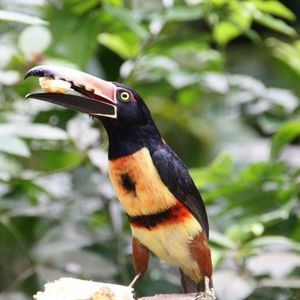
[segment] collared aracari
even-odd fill
[[[132,232],[132,251],[136,280],[147,270],[150,251],[163,260],[180,268],[182,288],[184,292],[198,292],[198,298],[208,295],[213,299],[211,254],[208,244],[209,226],[205,207],[202,199],[186,167],[173,150],[165,143],[152,119],[150,112],[138,93],[132,89],[122,84],[103,80],[79,71],[63,67],[42,65],[32,68],[27,73],[25,78],[32,76],[37,76],[48,84],[41,93],[32,93],[25,97],[34,98],[50,102],[88,114],[101,121],[107,131],[109,142],[109,175],[118,198],[127,214]],[[60,88],[55,86],[57,81],[67,83],[65,87]]]

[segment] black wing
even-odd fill
[[[172,149],[168,145],[164,144],[164,145],[154,150],[151,154],[152,159],[154,164],[157,169],[160,176],[163,182],[168,188],[174,196],[186,206],[194,216],[200,224],[207,237],[208,237],[209,233],[209,226],[205,207],[202,199],[200,194],[193,181],[186,167],[180,159]]]

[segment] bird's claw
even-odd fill
[[[216,295],[215,297],[214,289],[212,288],[209,290],[204,292],[200,292],[196,294],[195,300],[216,300]]]
[[[216,300],[216,298],[214,290],[210,285],[209,283],[210,281],[208,277],[204,277],[205,289],[205,291],[204,292],[200,292],[196,294],[195,300]]]

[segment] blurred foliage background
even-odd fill
[[[149,1],[127,0],[1,0],[0,5],[0,274],[0,300],[28,300],[46,281],[65,276],[128,284],[133,276],[129,227],[107,177],[107,137],[101,126],[88,117],[50,104],[32,100],[23,100],[26,94],[38,88],[37,79],[22,80],[27,69],[38,64],[58,64],[70,66],[113,81],[121,81],[138,90],[150,108],[163,136],[189,167],[192,175],[204,198],[210,219],[215,285],[219,300],[262,299],[300,299],[300,207],[299,202],[300,180],[300,97],[300,2],[292,0],[153,0]],[[177,270],[152,258],[149,270],[137,287],[139,296],[165,292],[176,292],[180,291]]]

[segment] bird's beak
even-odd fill
[[[116,87],[113,83],[98,78],[83,72],[68,68],[49,65],[43,65],[32,68],[28,71],[25,77],[36,76],[41,78],[40,81],[43,92],[37,93],[31,93],[25,96],[27,98],[33,98],[46,101],[92,115],[116,118],[117,114]]]

